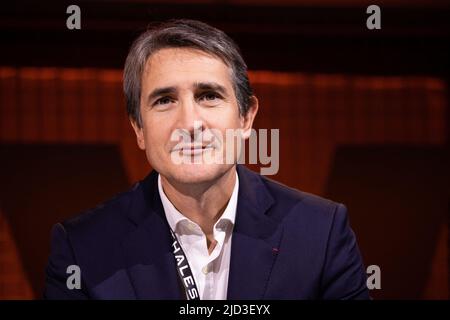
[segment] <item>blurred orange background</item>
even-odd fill
[[[125,54],[134,36],[153,18],[188,17],[202,20],[222,29],[236,39],[250,68],[250,80],[261,105],[255,124],[256,129],[280,129],[280,171],[272,178],[293,187],[343,202],[348,206],[352,226],[356,233],[366,265],[378,264],[382,273],[382,289],[370,291],[375,299],[449,299],[449,287],[449,135],[448,59],[450,26],[441,17],[450,11],[446,1],[420,2],[395,1],[388,8],[386,22],[378,35],[370,34],[365,27],[365,1],[236,1],[156,2],[151,1],[113,2],[108,5],[95,1],[81,2],[82,13],[87,20],[78,35],[66,35],[65,15],[56,15],[57,9],[49,4],[35,10],[48,15],[39,19],[24,5],[12,5],[4,10],[0,24],[8,36],[2,47],[0,74],[0,250],[0,299],[28,299],[41,298],[51,225],[96,205],[140,180],[151,170],[142,151],[138,149],[126,114],[122,86],[122,68]],[[255,171],[259,165],[249,165]]]

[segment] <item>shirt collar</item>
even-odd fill
[[[185,220],[194,223],[175,208],[175,207],[167,197],[162,187],[161,178],[160,174],[158,174],[158,189],[161,200],[165,213],[168,222],[171,229],[175,232],[179,223]],[[235,221],[236,214],[238,193],[239,185],[239,179],[236,171],[236,176],[234,188],[232,194],[222,215],[218,220],[214,226],[214,230],[218,226],[219,226],[225,221],[234,225]]]

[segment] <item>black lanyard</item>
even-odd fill
[[[186,292],[186,296],[187,300],[200,300],[199,293],[196,285],[195,280],[190,267],[186,256],[184,252],[173,231],[169,227],[173,241],[172,245],[173,249],[173,254],[175,258],[176,262],[177,269],[180,280]]]

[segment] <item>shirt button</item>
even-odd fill
[[[205,274],[206,275],[209,271],[208,265],[207,265],[203,267],[202,270],[203,274]]]

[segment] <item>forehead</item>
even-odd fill
[[[186,86],[200,82],[216,82],[227,88],[231,88],[231,68],[226,65],[221,59],[205,52],[196,49],[186,48],[167,48],[159,50],[150,56],[146,62],[142,77],[142,85],[143,89],[158,86]]]

